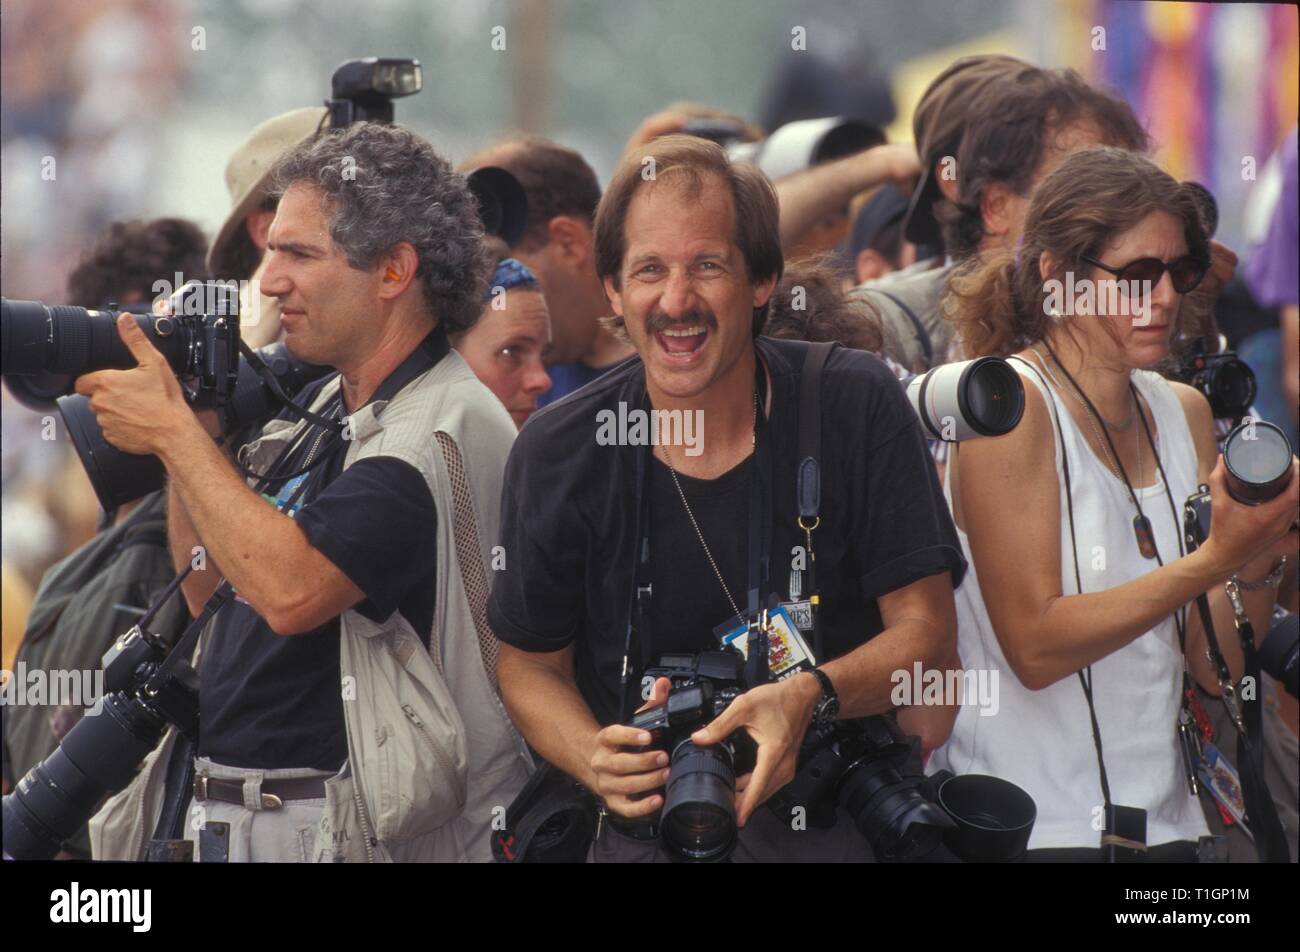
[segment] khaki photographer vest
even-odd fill
[[[387,456],[407,461],[425,478],[438,513],[437,587],[432,631],[417,633],[397,612],[378,624],[351,610],[340,615],[340,661],[349,757],[338,774],[326,781],[327,799],[312,855],[315,861],[488,861],[492,820],[515,798],[532,769],[525,745],[508,718],[496,688],[497,641],[485,622],[492,547],[497,535],[502,476],[516,429],[502,406],[454,350],[387,402],[374,402],[353,414],[344,468],[366,457]],[[133,783],[109,800],[91,821],[91,848],[96,859],[140,860],[161,812],[165,768],[175,736],[174,729],[147,759]],[[245,466],[263,469],[304,424],[277,419],[246,450]],[[341,382],[336,376],[320,393],[311,407],[318,410],[334,396]]]

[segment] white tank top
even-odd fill
[[[933,753],[926,769],[998,776],[1021,786],[1036,802],[1038,813],[1028,848],[1099,847],[1103,798],[1086,700],[1077,676],[1069,676],[1040,691],[1030,691],[1017,678],[1002,651],[987,613],[966,532],[957,530],[970,569],[955,595],[961,660],[966,669],[998,671],[998,710],[986,717],[971,702],[961,706],[950,739]],[[1172,617],[1091,666],[1093,691],[1112,803],[1146,809],[1148,845],[1195,839],[1209,833],[1200,804],[1189,792],[1175,732],[1183,677],[1177,633]],[[1073,596],[1077,591],[1056,420],[1060,419],[1070,470],[1082,592],[1093,593],[1110,589],[1155,570],[1159,564],[1140,555],[1133,530],[1134,506],[1123,484],[1090,449],[1060,396],[1046,393],[1037,376],[1018,361],[1011,361],[1021,375],[1055,403],[1053,446],[1060,492],[1062,593]],[[1156,444],[1180,521],[1183,501],[1197,489],[1197,454],[1180,401],[1164,379],[1151,371],[1134,371],[1132,380],[1154,415]],[[1178,559],[1180,531],[1160,480],[1135,491],[1152,526],[1160,555],[1166,565]],[[951,488],[945,479],[945,496],[951,508]]]

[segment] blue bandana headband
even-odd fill
[[[483,298],[484,301],[491,301],[495,293],[501,293],[521,287],[537,290],[540,286],[535,274],[515,258],[505,258],[500,261],[495,268]]]

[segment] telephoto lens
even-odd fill
[[[116,332],[116,314],[108,311],[94,310],[68,305],[46,305],[41,302],[0,299],[0,372],[6,375],[35,375],[43,372],[73,377],[98,369],[125,369],[135,366],[135,360]],[[140,327],[167,356],[171,356],[167,341],[154,331],[154,317],[138,313],[135,318]]]
[[[119,638],[103,657],[105,695],[101,711],[89,710],[62,739],[57,749],[28,772],[1,804],[4,852],[16,860],[52,859],[64,842],[89,820],[101,802],[128,785],[144,759],[159,743],[169,723],[192,739],[198,737],[199,675],[187,662],[175,663],[169,672],[164,669],[165,648],[159,641],[145,636],[137,626]]]
[[[110,513],[125,504],[162,488],[165,483],[165,471],[158,457],[127,453],[116,448],[106,440],[86,397],[78,394],[59,397],[56,402],[73,446],[103,510]],[[226,432],[230,434],[242,427],[263,422],[281,410],[284,404],[248,360],[241,356],[237,381],[225,405]],[[282,341],[261,347],[256,351],[286,396],[293,398],[309,383],[333,372],[333,368],[308,364],[294,358]]]
[[[59,747],[18,782],[13,792],[3,798],[3,836],[5,853],[17,860],[45,860],[53,858],[66,840],[87,822],[103,799],[129,784],[143,758],[158,744],[167,725],[165,719],[154,710],[121,692],[105,697],[101,714],[81,718],[65,736]]]
[[[920,778],[900,775],[898,768],[907,748],[900,741],[896,726],[881,716],[863,719],[857,732],[843,734],[833,747],[848,764],[835,790],[836,802],[853,820],[859,831],[869,842],[878,861],[914,860],[933,852],[954,823],[941,808],[925,798],[920,791]]]
[[[928,435],[933,438],[947,442],[955,442],[977,436],[997,436],[1007,434],[1018,425],[1024,410],[1024,387],[1020,377],[1007,361],[996,357],[982,357],[973,360],[941,365],[912,379],[907,387],[908,396]]]
[[[688,739],[678,743],[671,756],[670,769],[661,816],[660,835],[664,846],[675,859],[688,862],[717,862],[729,857],[737,842],[738,832],[735,809],[735,775],[733,750],[727,741],[702,748]]]
[[[1281,429],[1271,423],[1251,419],[1234,428],[1224,441],[1222,453],[1226,472],[1226,483],[1230,495],[1242,504],[1255,505],[1272,500],[1287,487],[1291,478],[1293,450],[1287,437]]]

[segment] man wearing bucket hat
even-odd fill
[[[242,337],[254,348],[276,340],[280,330],[280,308],[277,299],[260,293],[257,282],[261,273],[269,228],[275,215],[277,200],[269,196],[270,172],[276,161],[289,150],[317,134],[326,119],[326,109],[320,106],[295,109],[267,120],[256,126],[229,159],[225,173],[226,184],[231,200],[231,209],[210,247],[207,260],[209,272],[217,278],[251,282],[241,288]]]
[[[945,256],[928,256],[916,264],[861,286],[854,295],[868,299],[880,314],[882,329],[901,363],[920,371],[946,361],[953,330],[942,318],[939,306],[954,266],[978,253],[1016,245],[1032,190],[1070,152],[1102,144],[1144,151],[1148,138],[1128,105],[1122,100],[1085,82],[1073,70],[1046,70],[1004,54],[961,57],[944,70],[927,88],[913,114],[914,142],[923,173],[914,187],[904,221],[904,236],[914,244],[944,249]]]

